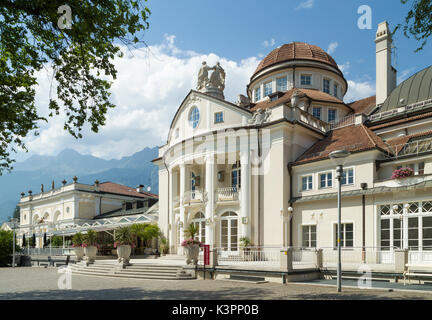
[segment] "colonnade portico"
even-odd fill
[[[208,153],[202,156],[199,161],[194,162],[182,160],[177,162],[168,168],[169,172],[169,214],[170,220],[169,241],[172,252],[177,251],[178,254],[183,254],[183,249],[180,244],[185,240],[184,232],[195,216],[200,212],[205,218],[205,243],[214,248],[221,248],[220,232],[221,217],[226,211],[234,212],[237,216],[237,242],[234,247],[237,248],[240,237],[251,237],[251,168],[249,151],[235,152],[240,161],[235,161],[240,163],[239,169],[241,185],[233,186],[231,169],[234,164],[221,164],[216,153]],[[225,188],[218,188],[222,183]],[[225,179],[221,178],[224,173]]]

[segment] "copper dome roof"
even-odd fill
[[[267,55],[260,63],[254,73],[254,75],[266,68],[275,64],[287,61],[294,60],[308,60],[312,61],[321,62],[331,66],[335,68],[342,74],[339,69],[337,64],[333,58],[321,48],[317,46],[304,43],[300,42],[291,42],[293,43],[286,44],[274,50]]]

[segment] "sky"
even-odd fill
[[[182,1],[164,0],[148,0],[147,4],[152,13],[149,21],[150,27],[142,36],[148,48],[125,50],[125,58],[114,60],[119,75],[112,88],[112,98],[117,107],[108,112],[106,125],[96,134],[85,128],[83,139],[76,140],[63,130],[64,119],[61,115],[50,119],[49,124],[42,123],[38,136],[31,135],[25,139],[29,153],[19,152],[15,159],[22,161],[33,155],[55,155],[65,148],[73,149],[81,153],[109,159],[116,159],[133,154],[147,147],[154,147],[165,143],[171,120],[183,99],[191,89],[195,89],[198,70],[203,60],[212,65],[219,61],[226,72],[225,98],[234,103],[238,94],[244,94],[251,75],[262,58],[279,46],[295,41],[299,41],[317,45],[332,55],[343,72],[350,86],[344,101],[349,102],[375,94],[375,34],[378,23],[387,20],[392,28],[403,22],[410,5],[404,5],[398,0],[359,1],[355,0],[277,0],[267,1],[245,0],[186,0]],[[419,53],[413,52],[420,45],[414,38],[408,39],[400,31],[394,38],[395,52],[393,56],[393,65],[398,71],[398,83],[411,75],[430,65],[431,42]],[[48,68],[39,72],[36,102],[40,113],[46,116],[50,92],[49,81],[51,76]],[[371,29],[359,29],[358,22],[360,16],[358,9],[365,4],[371,8]]]

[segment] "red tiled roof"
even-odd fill
[[[347,104],[354,110],[355,114],[368,114],[376,105],[376,96],[373,96],[366,98]]]
[[[376,148],[382,149],[387,152],[391,152],[385,143],[377,135],[364,125],[353,125],[333,130],[333,131],[324,139],[317,142],[302,155],[298,158],[294,164],[300,164],[313,161],[322,160],[328,158],[330,153],[337,150],[344,149],[350,152],[356,152],[370,150]]]
[[[273,101],[268,100],[260,102],[254,105],[250,110],[255,111],[259,109],[265,109],[269,108],[285,103],[290,102],[291,97],[296,90],[300,91],[300,97],[307,97],[311,99],[311,100],[325,102],[338,104],[342,104],[348,107],[344,102],[333,96],[324,92],[316,90],[299,88],[293,88],[287,92],[277,100]]]
[[[312,45],[306,43],[298,42],[291,42],[293,43],[286,44],[274,50],[267,55],[260,63],[254,73],[254,75],[264,69],[275,64],[291,60],[308,60],[326,63],[340,71],[336,62],[331,56],[318,46]]]
[[[145,192],[137,192],[135,188],[129,187],[124,185],[118,184],[111,182],[102,182],[104,183],[100,183],[99,188],[101,192],[104,192],[128,196],[146,198],[152,198],[156,199],[159,197],[156,195],[151,193]]]

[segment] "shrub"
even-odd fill
[[[201,247],[203,247],[203,243],[197,240],[195,240],[191,238],[190,239],[186,239],[181,243],[181,247],[182,245],[183,247],[195,244],[197,244]]]
[[[51,245],[55,247],[59,247],[63,246],[63,238],[60,236],[56,235],[51,238]]]
[[[121,227],[116,230],[114,248],[115,248],[120,245],[130,245],[134,248],[133,235],[131,226],[124,226],[126,227]]]
[[[97,232],[96,232],[93,230],[90,229],[86,232],[88,233],[84,235],[83,244],[82,246],[85,247],[90,246],[94,246],[99,247],[99,245],[97,242]]]

